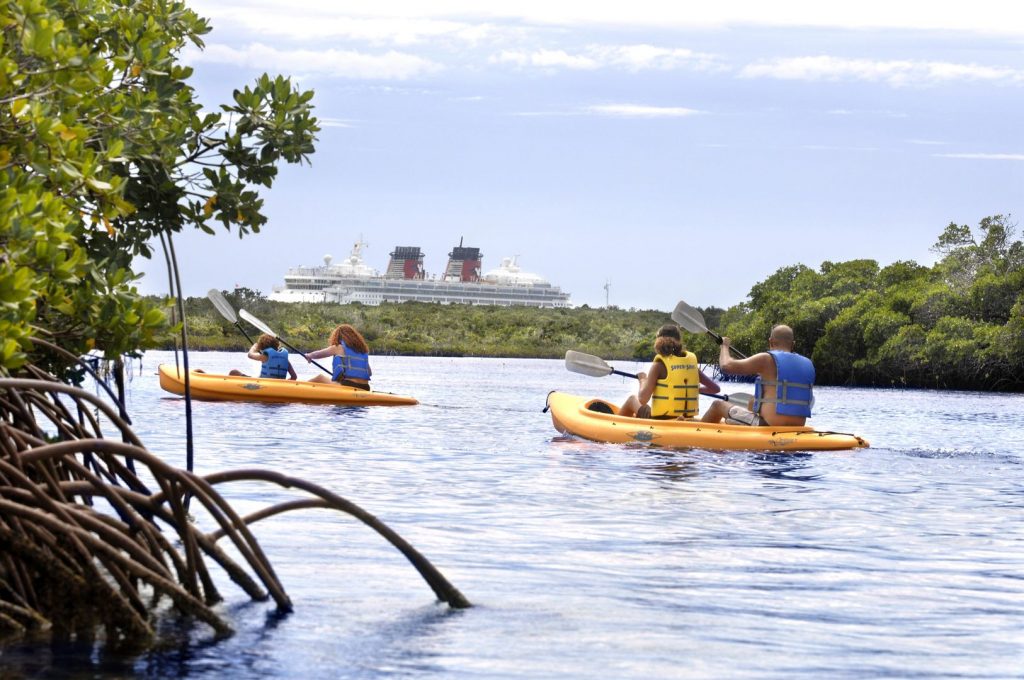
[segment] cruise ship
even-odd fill
[[[269,299],[287,302],[334,302],[342,304],[357,302],[374,307],[386,302],[416,301],[433,303],[558,308],[571,307],[570,295],[540,276],[520,269],[516,257],[504,258],[498,268],[482,273],[482,254],[479,248],[463,246],[462,241],[449,252],[447,265],[440,276],[428,276],[424,267],[424,253],[417,246],[398,246],[391,253],[387,268],[382,275],[363,261],[362,253],[367,244],[360,239],[354,245],[348,257],[336,264],[330,255],[326,255],[322,266],[301,266],[288,269],[283,286],[275,286]]]

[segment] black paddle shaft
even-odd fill
[[[279,337],[277,339],[289,349],[298,354],[302,356],[308,360],[313,364],[322,370],[329,374],[333,375],[333,371],[326,368],[320,364],[316,361],[308,358],[303,352],[292,345],[283,339]]]

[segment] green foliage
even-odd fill
[[[150,256],[153,239],[193,226],[212,231],[208,224],[217,221],[240,236],[257,231],[266,220],[255,186],[271,187],[278,162],[302,163],[312,151],[317,128],[310,106],[312,92],[297,92],[287,79],[263,76],[215,113],[203,113],[187,81],[192,71],[177,62],[185,45],[200,46],[209,26],[182,3],[155,0],[0,0],[0,173],[4,187],[0,196],[0,367],[12,371],[30,360],[58,373],[64,361],[32,347],[31,336],[50,339],[75,354],[98,348],[109,358],[152,346],[167,327],[163,301],[146,299],[137,294],[130,262],[136,255]]]
[[[872,259],[822,264],[818,271],[799,265],[784,267],[751,289],[750,302],[725,311],[720,329],[748,353],[763,348],[770,328],[779,322],[793,326],[797,339],[797,350],[811,356],[817,366],[819,383],[851,385],[895,385],[981,389],[1024,390],[1024,244],[1014,238],[1016,230],[1006,217],[998,215],[980,221],[977,236],[968,226],[949,224],[932,249],[943,258],[930,268],[911,262],[896,262],[880,270]]]
[[[329,303],[283,303],[270,301],[247,289],[224,294],[235,309],[244,308],[279,333],[292,345],[307,350],[325,346],[330,333],[339,323],[350,323],[361,331],[374,353],[431,356],[484,356],[561,358],[569,348],[613,359],[650,360],[653,356],[654,334],[662,324],[672,322],[667,312],[580,308],[571,310],[434,304],[411,302],[370,307],[358,304],[340,305]],[[206,298],[188,298],[185,305],[190,335],[190,346],[199,349],[231,349],[243,352],[249,347],[241,333],[218,313]],[[162,341],[165,347],[173,347],[173,336],[167,333]],[[708,358],[718,353],[708,348]]]
[[[1024,391],[1024,274],[1021,245],[1008,221],[999,216],[981,221],[982,245],[977,244],[968,228],[949,228],[940,240],[946,256],[931,268],[903,260],[881,268],[873,259],[823,263],[818,271],[802,265],[784,267],[752,288],[749,300],[725,310],[713,307],[700,310],[708,327],[730,337],[735,346],[749,355],[764,348],[772,327],[780,322],[792,325],[797,335],[797,350],[814,359],[820,384],[935,387]],[[380,306],[276,303],[247,288],[223,293],[236,310],[245,307],[300,348],[322,348],[335,325],[349,322],[361,330],[375,353],[445,356],[562,357],[569,348],[610,359],[649,360],[653,355],[653,336],[657,328],[671,319],[665,312],[580,308],[569,310],[550,310],[414,303],[386,304]],[[216,312],[205,297],[186,300],[192,346],[202,349],[248,349],[242,336]],[[703,361],[715,361],[720,349],[707,334],[684,334],[684,343]],[[963,271],[970,259],[970,276],[958,288],[950,284],[950,271]],[[168,334],[163,345],[174,344]]]

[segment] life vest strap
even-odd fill
[[[782,386],[782,397],[777,399],[769,396],[769,390],[763,389],[760,401],[762,404],[767,403],[805,405],[810,405],[812,401],[808,400],[792,399],[788,398],[788,392],[790,388],[811,390],[813,385],[784,381],[770,381],[764,380],[761,384],[763,388],[775,387]],[[774,389],[771,393],[775,393]]]

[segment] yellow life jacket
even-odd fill
[[[654,361],[662,363],[666,369],[667,377],[657,382],[651,401],[651,417],[658,418],[684,416],[688,418],[694,418],[698,412],[698,391],[700,387],[699,369],[696,355],[691,352],[685,352],[684,356],[670,356],[656,355]]]

